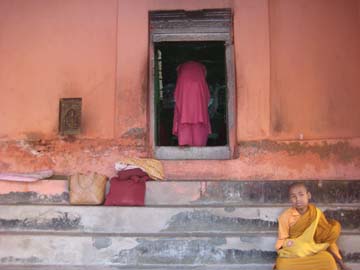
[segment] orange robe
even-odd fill
[[[304,257],[292,256],[294,257],[285,257],[280,255],[283,253],[280,249],[284,246],[285,250],[287,246],[283,243],[288,239],[294,239],[301,238],[307,232],[308,228],[316,222],[316,226],[314,229],[313,235],[311,240],[314,240],[314,245],[322,243],[328,243],[330,249],[337,257],[341,259],[338,247],[335,242],[339,236],[341,228],[339,222],[332,220],[328,221],[322,212],[313,205],[309,204],[309,209],[305,214],[301,215],[293,208],[287,209],[279,218],[279,237],[276,245],[279,255],[276,261],[276,269],[281,270],[304,270],[308,269],[327,270],[336,270],[336,264],[334,259],[330,253],[324,250],[318,252]]]

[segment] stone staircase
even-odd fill
[[[291,182],[279,181],[243,181],[239,182],[223,181],[168,181],[164,182],[148,182],[147,186],[146,207],[70,206],[67,201],[68,195],[66,189],[62,195],[45,196],[32,191],[12,192],[0,195],[0,270],[45,269],[79,270],[118,269],[188,269],[225,269],[271,270],[275,259],[274,245],[276,238],[277,224],[276,219],[283,209],[288,207],[287,185]],[[308,185],[313,195],[314,201],[328,216],[335,218],[342,223],[343,229],[339,244],[345,258],[353,270],[360,270],[360,181],[309,181]]]

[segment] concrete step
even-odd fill
[[[82,266],[68,266],[64,265],[58,266],[51,265],[45,266],[34,265],[20,266],[1,266],[1,270],[220,270],[218,269],[225,270],[272,270],[273,266],[272,264],[253,264],[251,265],[248,264],[244,265],[236,265],[232,266],[226,265],[206,266],[202,265],[186,266],[173,266],[169,265],[163,266],[139,266],[139,265],[127,267],[117,266],[88,266],[90,265]],[[352,270],[360,270],[360,265],[352,264],[353,267]],[[359,267],[354,269],[354,266]]]
[[[25,232],[61,234],[87,234],[138,235],[209,235],[213,234],[222,235],[236,235],[241,233],[252,234],[265,233],[274,235],[277,230],[277,217],[286,208],[277,206],[257,207],[150,207],[122,207],[88,206],[18,205],[0,205],[0,232],[6,233],[17,232]],[[341,222],[343,234],[360,234],[360,212],[359,206],[320,207],[328,217],[335,218]]]
[[[274,262],[276,255],[274,248],[277,227],[276,218],[283,209],[277,206],[256,207],[126,207],[80,206],[29,205],[2,205],[0,209],[0,265],[99,265],[112,265],[122,267],[133,265],[214,265],[263,264]],[[358,215],[359,207],[323,207],[324,212],[341,217],[345,221],[341,238],[338,241],[347,261],[357,263],[360,257],[360,224],[351,222],[354,216]]]
[[[241,182],[181,181],[147,182],[146,207],[68,206],[67,180],[44,180],[32,185],[22,184],[15,189],[5,190],[0,181],[0,270],[46,269],[75,270],[122,269],[204,269],[225,269],[271,270],[276,256],[274,249],[277,227],[277,217],[288,206],[287,181],[249,181]],[[360,181],[312,181],[308,183],[315,202],[325,213],[328,217],[338,219],[344,228],[338,243],[345,256],[345,261],[352,263],[353,270],[360,270]]]
[[[288,202],[287,188],[292,181],[151,181],[147,182],[146,197],[146,205],[151,206],[163,205],[167,206],[208,205],[216,206],[219,205],[236,206],[274,204],[283,204]],[[0,181],[0,204],[69,204],[68,183],[68,179],[58,179],[56,180],[43,180],[32,183],[11,183],[4,181]],[[313,202],[326,205],[333,204],[355,204],[360,203],[360,180],[342,181],[344,180],[311,180],[306,182],[312,194]]]
[[[135,266],[131,267],[111,266],[67,266],[63,265],[59,266],[50,265],[46,266],[2,266],[1,270],[221,270],[273,270],[273,264],[253,264],[251,265],[247,264],[245,265],[236,265],[230,266],[226,265],[206,266],[199,265],[191,266],[173,266],[169,265],[165,266]],[[360,270],[360,264],[348,264],[352,270]]]
[[[0,262],[4,265],[110,265],[118,266],[145,265],[227,265],[250,264],[270,264],[274,262],[276,255],[274,248],[276,236],[241,236],[227,237],[214,235],[210,237],[125,237],[109,236],[77,236],[55,235],[8,235],[0,237]],[[360,235],[342,235],[338,242],[346,261],[352,263],[359,263],[360,253]]]

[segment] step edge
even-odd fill
[[[223,237],[277,237],[277,230],[273,230],[271,231],[266,231],[238,232],[240,231],[232,232],[215,231],[211,232],[188,232],[170,233],[166,232],[152,233],[123,233],[81,232],[52,231],[0,231],[0,236],[58,236],[81,237],[134,237],[155,238],[174,237],[183,238],[187,238],[191,237],[198,238]],[[360,236],[360,231],[342,231],[341,236]]]

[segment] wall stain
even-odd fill
[[[241,152],[245,153],[245,149],[251,149],[251,154],[257,154],[263,152],[278,152],[283,151],[287,152],[290,156],[301,155],[308,153],[316,154],[322,159],[329,159],[332,155],[338,160],[344,163],[348,163],[360,158],[360,147],[351,146],[349,142],[345,141],[340,141],[336,143],[332,144],[328,143],[327,141],[323,141],[320,143],[311,144],[307,142],[279,142],[268,140],[263,140],[261,141],[243,141],[239,144]]]
[[[44,134],[40,132],[28,132],[24,134],[26,136],[26,140],[29,141],[37,141],[42,140],[40,139],[44,137]]]
[[[105,237],[93,237],[93,246],[97,249],[102,249],[110,247],[112,244],[112,242],[111,238]]]
[[[272,120],[272,124],[273,130],[274,132],[279,133],[283,131],[283,121],[281,115],[282,117],[280,110],[280,105],[279,105],[275,108],[274,113],[275,111],[274,116]]]
[[[193,239],[189,240],[181,239],[175,239],[169,238],[156,240],[138,239],[139,245],[131,249],[119,251],[119,254],[112,259],[112,263],[129,264],[185,264],[189,265],[196,264],[228,264],[251,263],[273,263],[276,257],[276,252],[270,251],[265,251],[253,249],[251,250],[243,250],[223,247],[226,243],[226,239],[221,237],[216,237],[209,239]]]
[[[10,164],[0,161],[0,171],[6,171],[10,166]]]
[[[11,193],[4,194],[0,194],[0,203],[7,204],[11,204],[32,203],[40,203],[61,204],[68,204],[69,202],[69,194],[68,192],[64,192],[60,194],[56,195],[50,195],[40,194],[36,192],[9,192]]]
[[[142,139],[144,139],[146,134],[144,128],[132,128],[130,129],[124,133],[123,133],[121,137],[124,138]]]
[[[289,204],[288,191],[289,185],[296,182],[304,182],[312,195],[311,202],[318,204],[319,203],[325,205],[335,203],[341,204],[345,203],[360,203],[360,180],[309,180],[305,181],[287,180],[279,180],[277,181],[210,181],[206,183],[206,188],[200,192],[198,197],[190,203],[199,205],[225,205],[229,206],[236,205],[259,205],[266,203]]]
[[[171,231],[188,231],[190,227],[192,231],[203,231],[205,227],[207,231],[208,230],[213,230],[225,232],[226,231],[243,231],[259,229],[264,229],[269,230],[276,231],[277,227],[277,222],[258,219],[251,219],[236,217],[229,217],[219,216],[215,215],[208,211],[204,210],[199,210],[197,211],[182,212],[173,216],[168,223],[167,228],[162,232]]]
[[[341,223],[342,228],[344,228],[352,230],[359,230],[360,232],[360,209],[338,209],[334,210],[325,210],[324,212],[325,216],[329,219],[334,219]]]
[[[142,91],[141,92],[141,110],[143,113],[145,112],[147,107],[148,93],[148,62],[146,61],[147,62],[143,64],[143,69],[141,77],[142,78],[141,87]]]
[[[40,263],[43,261],[37,257],[33,256],[26,258],[20,258],[12,256],[8,256],[6,257],[2,257],[0,260],[1,263],[4,264],[12,263],[21,264],[31,264]]]
[[[344,261],[354,263],[359,263],[360,261],[360,254],[359,252],[356,252],[352,253],[347,253],[342,257],[344,257]]]
[[[9,229],[13,230],[15,229],[19,230],[23,229],[42,230],[72,230],[81,228],[80,224],[81,222],[81,216],[66,212],[56,212],[56,216],[45,218],[38,217],[38,218],[13,219],[0,219],[0,228],[5,229]]]
[[[34,140],[32,141],[27,141],[28,145],[34,150],[38,153],[41,154],[45,154],[54,151],[55,148],[53,143],[49,140]]]

